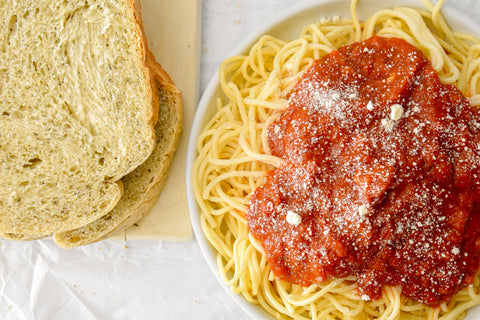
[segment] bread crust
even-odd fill
[[[133,12],[134,17],[136,21],[137,29],[138,27],[137,34],[138,38],[142,39],[141,43],[143,55],[142,56],[145,65],[148,66],[149,56],[150,52],[148,49],[148,44],[145,31],[142,17],[141,12],[141,2],[134,0],[129,0],[128,2]],[[158,104],[159,100],[158,93],[154,90],[156,82],[151,69],[147,67],[147,72],[149,76],[151,86],[150,86],[152,93],[152,104],[151,109],[150,122],[149,122],[152,126],[152,133],[158,120],[158,113],[159,109]]]

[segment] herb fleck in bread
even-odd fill
[[[147,50],[141,25],[133,1],[95,0],[70,1],[37,0],[7,1],[0,11],[0,114],[0,218],[0,232],[6,234],[38,235],[65,231],[81,227],[103,217],[115,207],[122,196],[123,190],[121,179],[145,161],[152,152],[155,142],[153,127],[156,121],[158,98],[156,90],[152,90],[153,78],[147,62]]]

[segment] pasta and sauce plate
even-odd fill
[[[264,219],[265,223],[274,225],[273,231],[256,227],[255,206],[269,208],[268,200],[253,201],[259,196],[254,192],[266,179],[266,172],[282,166],[292,159],[280,157],[277,146],[286,154],[296,154],[288,149],[285,142],[274,142],[273,137],[281,136],[285,128],[282,124],[280,113],[288,106],[295,104],[292,97],[302,95],[302,90],[296,87],[314,60],[323,59],[340,46],[350,44],[356,40],[365,40],[375,33],[403,37],[417,44],[438,71],[442,82],[450,81],[466,92],[472,105],[479,105],[478,87],[472,74],[479,71],[473,68],[469,71],[458,63],[461,59],[450,61],[442,48],[437,48],[432,43],[436,41],[427,37],[418,18],[437,8],[426,9],[421,1],[389,1],[359,0],[358,3],[338,0],[304,3],[291,9],[244,40],[220,68],[219,76],[214,77],[207,88],[198,106],[189,140],[186,171],[187,183],[187,196],[194,232],[209,265],[225,288],[250,316],[260,319],[269,318],[322,319],[328,317],[362,319],[376,318],[395,319],[409,316],[413,319],[457,318],[467,309],[479,303],[477,276],[455,269],[454,288],[465,289],[451,304],[445,296],[448,291],[446,285],[430,290],[438,294],[427,295],[417,292],[409,292],[406,287],[412,287],[417,276],[375,278],[384,280],[380,299],[374,292],[361,287],[355,277],[366,277],[373,272],[358,261],[358,255],[350,261],[355,274],[340,272],[338,278],[324,266],[316,264],[308,265],[322,284],[308,282],[308,276],[301,279],[290,277],[298,266],[287,261],[298,259],[302,261],[299,269],[304,269],[303,263],[314,259],[304,257],[310,245],[319,245],[304,234],[312,234],[312,230],[306,227],[309,218],[304,207],[293,211],[289,203],[280,203],[278,207],[283,220],[270,222]],[[377,124],[386,133],[377,140],[384,140],[394,133],[399,120],[408,127],[408,121],[417,121],[415,115],[422,107],[413,107],[418,102],[415,97],[411,102],[402,92],[402,104],[392,103],[397,97],[389,97],[390,105],[381,105],[382,96],[371,95],[364,99],[357,99],[357,92],[348,89],[341,92],[334,92],[326,98],[320,93],[311,93],[315,101],[325,106],[340,105],[346,100],[356,108],[364,106],[367,115],[355,123],[356,129],[355,133],[359,133],[359,123],[366,120]],[[382,211],[390,210],[385,190],[377,186],[381,192],[367,194],[361,203],[357,201],[358,195],[354,194],[355,201],[340,202],[343,206],[337,215],[344,221],[353,221],[354,226],[362,225],[362,229],[349,230],[349,234],[362,233],[363,239],[354,238],[352,246],[357,245],[379,230],[385,230],[384,223],[377,231],[368,224],[374,221],[369,219],[371,210]],[[386,248],[391,251],[393,241],[406,252],[416,252],[414,240],[410,242],[406,235],[409,231],[418,236],[417,229],[428,230],[426,221],[415,221],[415,227],[407,225],[394,229],[399,231],[383,243],[378,239],[366,245],[369,249],[359,255],[371,256],[371,247],[380,252]],[[478,36],[475,30],[479,30],[474,22],[449,7],[442,7],[442,13],[453,30]],[[443,245],[435,244],[441,238],[435,238],[424,245],[436,247],[437,256],[449,255],[438,260],[440,264],[451,256],[468,255],[467,247],[462,240],[446,241],[452,247],[443,253]],[[328,252],[316,260],[323,262],[343,258],[349,250],[341,246],[345,239],[319,237],[335,249],[320,247],[319,252]],[[372,179],[391,184],[388,161],[382,158],[379,166],[374,166],[379,174],[366,176],[353,171],[351,180],[359,186]],[[320,194],[315,202],[341,183],[343,189],[347,189],[340,176],[335,180],[322,179],[323,186],[333,187],[328,190],[306,190],[308,200],[311,193]],[[447,219],[442,211],[445,205],[415,211],[418,216],[424,211],[431,225],[434,218],[442,222]],[[461,55],[466,45],[455,46],[455,42],[470,41],[468,37],[455,34],[450,51],[452,56]],[[300,226],[303,233],[302,239],[309,238],[308,243],[289,247],[285,238],[298,238]],[[356,17],[361,21],[374,15],[382,24],[381,28],[374,24],[362,23],[362,28],[367,35],[359,34],[359,24]],[[455,184],[455,190],[470,190],[478,181],[457,178],[463,182]],[[350,109],[342,109],[326,115],[328,121],[336,121],[335,117],[343,119]],[[404,293],[426,303],[425,309],[421,303],[408,301],[394,286],[404,284]],[[434,197],[443,197],[450,192],[447,188],[434,196],[429,196],[433,187],[425,192],[425,201],[432,202]],[[413,11],[401,8],[397,11],[386,11],[376,15],[380,10],[397,6],[419,8],[424,11]],[[370,116],[369,112],[379,113],[380,108],[387,108],[387,117],[381,120]],[[458,198],[472,198],[472,203],[478,200],[476,191],[471,194],[463,191],[462,197],[453,196],[452,204]],[[435,16],[426,24],[445,28],[442,18]],[[480,315],[480,311],[477,307],[469,310],[466,319],[473,319]],[[338,226],[324,226],[325,221],[310,224],[322,224],[322,234],[327,234]],[[397,49],[387,48],[400,55],[408,50],[402,41]],[[285,246],[278,257],[277,244],[272,242],[275,237]],[[450,98],[462,105],[468,110],[466,99]],[[419,278],[433,283],[441,278],[428,277],[423,275]],[[308,171],[301,178],[303,185],[314,183],[306,178]],[[307,79],[303,88],[318,86]],[[466,264],[467,258],[461,258],[450,263]],[[404,86],[409,87],[421,82],[416,78]],[[372,47],[361,47],[362,54],[371,52]],[[323,83],[335,82],[336,78],[322,78]],[[296,256],[289,256],[289,248],[300,253]],[[437,186],[439,181],[427,181],[428,186]],[[472,148],[470,161],[476,161],[475,152]],[[301,198],[305,195],[294,191],[294,198]],[[363,224],[366,220],[369,232],[364,232]],[[420,260],[428,256],[428,252],[421,252]],[[478,230],[469,231],[476,239]],[[478,134],[474,130],[473,137],[465,139],[477,139]],[[421,265],[421,260],[412,264],[416,268]],[[372,268],[381,275],[376,263]],[[474,115],[471,121],[474,125],[478,124]],[[268,129],[275,122],[278,129]],[[422,129],[415,128],[415,138]],[[475,204],[471,204],[469,211],[475,211]],[[411,171],[408,166],[397,170]],[[337,266],[343,266],[348,262],[340,261]],[[420,77],[426,79],[429,69]],[[395,89],[395,85],[388,89],[389,94]],[[438,152],[429,157],[436,160]],[[453,34],[445,30],[446,38]],[[303,132],[301,127],[292,134]],[[430,211],[440,212],[432,217]],[[419,144],[419,151],[427,145]],[[348,212],[350,204],[354,215]],[[373,39],[374,46],[381,42]],[[384,66],[388,76],[388,63]],[[464,171],[471,175],[477,171]],[[328,92],[338,87],[328,87]],[[329,131],[343,130],[335,127]],[[465,150],[470,150],[470,145],[465,145]],[[274,265],[273,261],[279,261],[279,266]],[[346,154],[340,152],[341,157],[345,158]],[[432,167],[441,167],[435,162]],[[365,66],[354,66],[360,70]],[[324,135],[315,139],[326,139]],[[343,175],[349,179],[349,172]],[[407,189],[404,184],[398,188]],[[409,28],[407,33],[401,28]],[[244,122],[244,127],[236,124]],[[342,19],[352,20],[344,23]],[[416,35],[410,37],[409,31]],[[350,189],[358,190],[355,185]],[[344,224],[347,229],[352,225]],[[348,65],[339,68],[348,69]],[[301,189],[301,185],[292,189]],[[462,202],[462,208],[468,206]],[[274,233],[281,229],[281,234]],[[338,208],[339,202],[333,205]],[[387,264],[393,261],[390,257]],[[403,280],[410,277],[414,280]],[[408,66],[401,69],[409,70]],[[469,61],[466,56],[463,61]],[[402,260],[397,265],[406,262]]]

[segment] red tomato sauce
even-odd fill
[[[284,165],[268,173],[266,182],[254,192],[246,214],[250,231],[262,244],[271,268],[276,276],[291,283],[305,286],[355,274],[359,292],[365,300],[379,299],[383,285],[399,286],[405,296],[424,303],[435,305],[448,299],[459,290],[472,282],[479,265],[480,239],[480,115],[454,85],[442,84],[436,72],[420,51],[401,39],[374,37],[342,48],[318,60],[302,75],[289,99],[288,107],[269,129],[269,144],[273,155],[283,158]]]

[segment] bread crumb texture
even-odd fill
[[[138,166],[150,155],[155,143],[151,121],[153,96],[149,71],[145,63],[145,43],[131,3],[127,1],[64,1],[0,1],[0,178],[0,232],[9,233],[38,234],[69,230],[89,223],[110,212],[122,195],[122,185],[119,180]]]
[[[78,228],[64,232],[58,232],[54,234],[54,239],[57,245],[64,248],[70,248],[87,244],[100,240],[128,227],[136,223],[151,210],[166,182],[168,174],[167,170],[173,159],[174,153],[178,144],[181,132],[182,114],[182,102],[180,93],[160,66],[152,61],[150,65],[156,80],[159,98],[159,115],[158,122],[155,128],[156,142],[155,149],[147,160],[134,170],[123,178],[124,194],[114,209],[107,214],[93,222]]]

